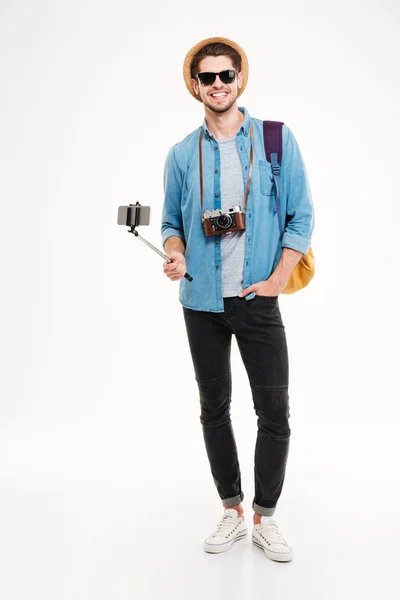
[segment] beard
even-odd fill
[[[224,107],[219,108],[205,100],[203,100],[203,104],[210,110],[213,112],[220,114],[224,113],[228,111],[229,111],[236,101],[237,99],[238,91],[236,88],[236,93],[234,93],[231,102],[230,102]]]

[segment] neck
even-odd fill
[[[239,130],[244,120],[244,114],[238,110],[236,103],[235,102],[228,111],[223,113],[217,113],[205,107],[205,117],[208,130],[209,130],[218,141],[226,138],[233,137]]]

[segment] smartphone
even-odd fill
[[[127,206],[119,206],[118,211],[118,225],[130,226],[149,225],[150,221],[150,206],[134,205],[129,205]]]

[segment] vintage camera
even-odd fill
[[[227,212],[217,209],[204,211],[202,218],[204,228],[206,236],[219,235],[225,233],[231,233],[235,231],[245,230],[245,213],[241,211],[241,206],[235,206],[230,208],[229,208]]]

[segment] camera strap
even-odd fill
[[[245,213],[249,193],[251,184],[253,164],[253,126],[251,123],[250,130],[250,156],[249,173],[248,177],[243,210]],[[200,184],[201,208],[202,215],[204,211],[204,204],[203,181],[202,148],[202,129],[200,130],[199,145],[199,162]]]

